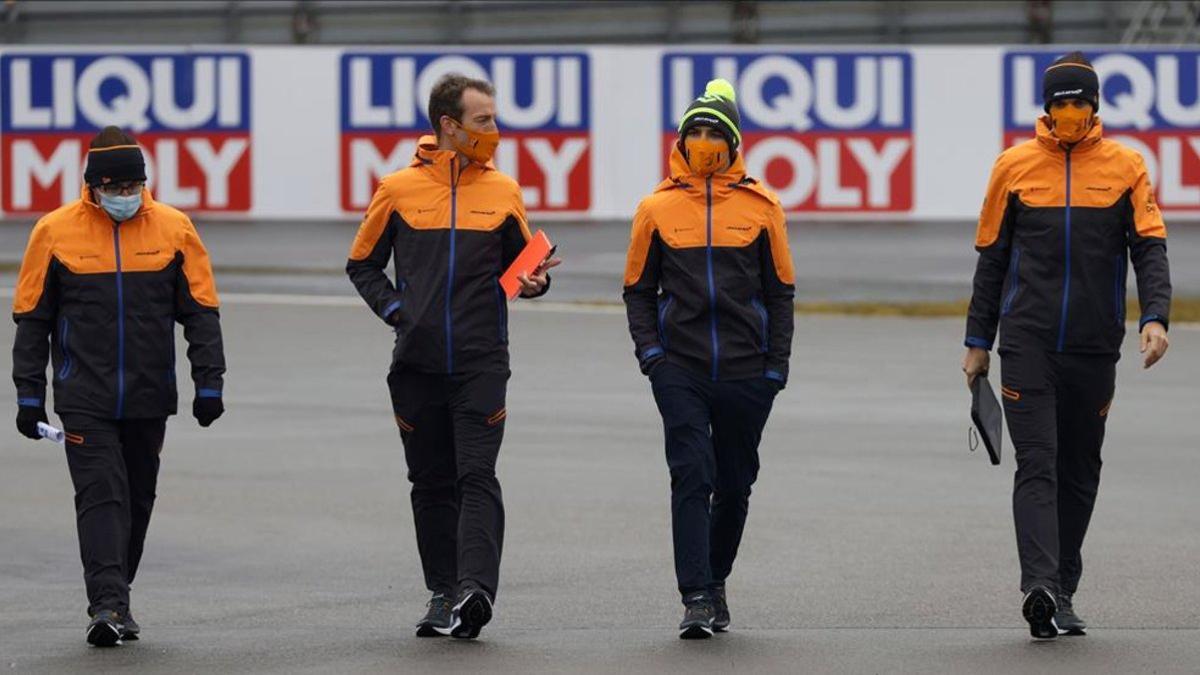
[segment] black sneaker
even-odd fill
[[[1077,636],[1082,636],[1086,635],[1087,624],[1073,611],[1072,596],[1068,594],[1058,594],[1057,599],[1057,610],[1054,619],[1060,635]]]
[[[140,627],[130,612],[126,611],[122,622],[120,638],[123,641],[134,641],[139,639]]]
[[[87,629],[86,638],[88,643],[97,647],[111,647],[117,645],[121,638],[122,625],[118,614],[110,610],[101,610],[94,615]]]
[[[684,618],[679,627],[679,638],[684,639],[708,639],[714,634],[714,610],[712,598],[706,592],[698,592],[686,596],[683,601],[685,608]]]
[[[451,618],[453,603],[448,595],[441,593],[435,593],[427,604],[427,611],[423,618],[416,624],[416,637],[435,637],[449,634],[451,625]]]
[[[709,589],[712,599],[714,614],[713,628],[715,632],[724,632],[728,630],[731,620],[726,598],[726,591],[724,585]]]
[[[1058,637],[1058,629],[1055,623],[1055,615],[1058,610],[1054,596],[1046,587],[1038,586],[1030,590],[1025,596],[1022,609],[1023,615],[1030,627],[1031,636],[1036,640],[1052,640]]]
[[[478,636],[482,628],[491,620],[493,611],[493,603],[487,592],[477,588],[467,588],[460,592],[458,601],[451,611],[451,622],[450,635],[456,638],[467,639],[474,639]]]

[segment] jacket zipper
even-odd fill
[[[456,252],[456,221],[457,199],[457,183],[461,171],[456,176],[455,169],[457,158],[452,158],[451,163],[451,205],[450,228],[449,257],[445,306],[446,363],[447,374],[453,374],[453,339],[452,316],[452,305]]]
[[[59,377],[60,381],[67,379],[70,373],[71,359],[68,343],[69,321],[66,317],[62,317],[61,324],[60,347],[63,359],[63,363],[59,373]]]
[[[659,337],[663,348],[666,349],[669,342],[666,335],[666,316],[674,300],[674,296],[668,294],[659,309],[658,314]]]
[[[1057,347],[1057,352],[1062,352],[1064,348],[1068,314],[1071,271],[1071,148],[1066,148],[1065,153],[1066,183],[1065,216],[1065,269],[1059,333]]]
[[[752,304],[760,316],[761,326],[761,335],[760,348],[762,353],[769,352],[769,339],[768,314],[762,302],[757,298],[752,298]]]
[[[495,292],[497,301],[498,319],[498,336],[501,343],[507,343],[507,325],[505,309],[506,307],[506,297],[499,279],[497,277],[495,288]]]
[[[116,270],[117,310],[118,353],[117,380],[117,398],[115,414],[117,420],[122,418],[124,399],[125,375],[125,324],[124,317],[123,284],[119,223],[113,224]]]
[[[1019,270],[1020,250],[1014,247],[1012,261],[1010,265],[1009,275],[1011,276],[1012,280],[1009,291],[1005,298],[1001,312],[1002,317],[1008,315],[1011,310],[1012,303],[1019,288]]]
[[[1119,326],[1124,323],[1124,303],[1122,300],[1123,292],[1125,288],[1125,275],[1127,268],[1127,263],[1123,252],[1116,257],[1115,266],[1114,295],[1114,310],[1116,322]]]
[[[712,380],[716,381],[718,377],[719,351],[717,325],[717,304],[714,274],[713,255],[712,199],[712,179],[710,175],[706,180],[706,218],[707,240],[706,247],[707,269],[707,277],[709,290],[710,308],[710,325],[712,348]]]

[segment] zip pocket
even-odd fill
[[[506,296],[499,279],[497,279],[495,289],[497,302],[498,320],[498,338],[501,343],[506,344],[508,340],[507,331],[507,327]]]
[[[759,314],[760,318],[761,327],[760,352],[767,353],[769,346],[769,337],[768,314],[764,306],[758,298],[752,298],[751,302],[753,306]]]
[[[664,349],[668,347],[668,341],[666,331],[666,317],[668,312],[674,301],[674,296],[667,294],[664,300],[660,300],[658,311],[658,331],[661,344]]]
[[[69,320],[64,316],[60,322],[60,329],[59,342],[62,359],[62,363],[58,375],[59,381],[64,381],[70,376],[71,372],[72,360],[68,342],[69,328]]]
[[[1116,257],[1115,265],[1114,284],[1114,294],[1113,298],[1115,322],[1119,325],[1123,324],[1125,320],[1125,304],[1124,300],[1128,265],[1124,252],[1123,252]]]
[[[1019,278],[1018,274],[1019,270],[1020,253],[1020,249],[1014,249],[1008,273],[1011,280],[1010,289],[1004,300],[1001,311],[1001,316],[1006,316],[1011,310],[1012,304],[1019,289]]]

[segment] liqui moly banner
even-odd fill
[[[0,205],[7,214],[41,214],[79,196],[88,141],[103,127],[114,124],[134,135],[144,150],[150,187],[158,199],[190,212],[248,212],[252,207],[251,172],[251,78],[249,58],[244,51],[224,52],[163,51],[128,53],[98,50],[94,52],[3,52],[0,57]]]
[[[482,53],[368,52],[343,54],[339,62],[341,207],[347,212],[361,212],[368,204],[380,177],[410,164],[418,138],[433,131],[426,112],[429,95],[437,81],[449,72],[490,81],[495,87],[496,113],[502,137],[494,160],[497,167],[521,183],[528,211],[587,213],[591,204],[589,55],[582,52],[494,52]]]
[[[429,91],[443,75],[454,72],[493,82],[501,139],[494,163],[521,184],[531,219],[626,220],[667,171],[666,160],[682,113],[715,76],[729,80],[736,90],[747,170],[775,190],[795,223],[809,219],[974,220],[994,159],[1004,146],[1029,138],[1040,111],[1041,71],[1068,48],[1012,50],[996,46],[853,46],[810,50],[784,46],[645,46],[374,49],[351,47],[21,47],[0,46],[0,219],[32,219],[78,197],[88,141],[105,125],[117,125],[132,134],[144,148],[155,198],[207,218],[352,221],[362,217],[380,177],[409,165],[418,138],[433,131],[427,113]],[[1170,221],[1200,218],[1200,49],[1085,48],[1101,77],[1105,133],[1142,152]]]
[[[1200,211],[1200,50],[1101,50],[1084,51],[1098,73],[1101,86],[1100,116],[1106,137],[1115,139],[1139,151],[1145,159],[1158,194],[1158,203],[1164,211]],[[1004,55],[1004,135],[1007,146],[1018,143],[1031,137],[1035,119],[1042,115],[1040,75],[1061,53],[1057,51],[1012,51]]]
[[[718,54],[666,53],[662,60],[662,143],[664,155],[677,140],[677,126],[688,105],[704,90],[706,81],[718,76],[733,83],[741,116],[742,148],[748,174],[763,180],[778,193],[785,210],[821,212],[906,212],[913,205],[913,128],[912,103],[913,77],[911,57],[905,52],[805,52],[757,51]]]

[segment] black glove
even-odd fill
[[[48,422],[48,418],[44,406],[27,406],[23,405],[18,407],[18,412],[16,420],[16,425],[19,432],[30,439],[39,440],[41,436],[36,425],[40,422]]]
[[[224,413],[224,407],[221,398],[213,397],[195,397],[193,404],[193,415],[196,419],[201,427],[208,427]]]

